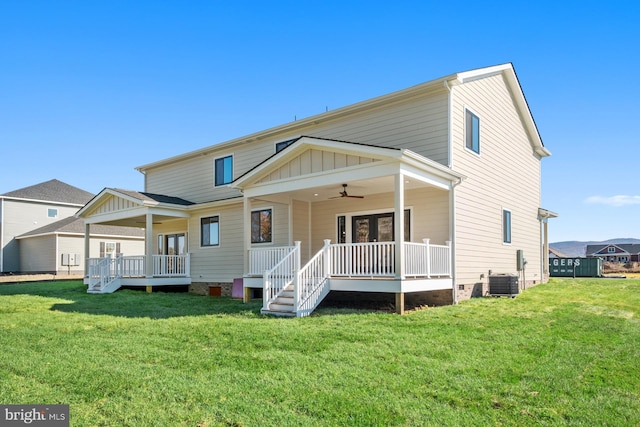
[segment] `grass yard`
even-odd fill
[[[557,279],[524,292],[516,298],[479,298],[451,306],[414,311],[405,315],[325,308],[304,319],[278,319],[259,315],[260,302],[246,304],[227,298],[211,298],[192,295],[122,291],[108,295],[88,295],[80,282],[0,285],[0,404],[70,404],[71,426],[469,426],[490,425],[513,426],[640,426],[640,281]]]

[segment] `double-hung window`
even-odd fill
[[[228,156],[215,159],[214,163],[215,167],[215,186],[219,186],[231,183],[233,179],[233,156],[230,155]]]
[[[201,218],[201,247],[215,246],[219,246],[219,216],[213,216],[209,217]]]
[[[251,243],[263,243],[272,242],[272,209],[267,209],[257,210],[251,212]]]
[[[465,111],[465,144],[466,148],[478,154],[480,153],[480,122],[478,116],[477,116],[469,110],[467,108]]]
[[[503,243],[507,243],[510,244],[511,242],[511,211],[505,209],[504,208],[502,212],[503,232]]]

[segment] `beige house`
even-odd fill
[[[89,260],[85,269],[90,292],[109,292],[124,284],[150,286],[166,284],[189,284],[193,290],[205,292],[209,285],[222,286],[229,293],[233,283],[244,288],[244,297],[262,296],[264,312],[302,316],[310,313],[329,292],[369,292],[395,294],[396,308],[402,313],[405,297],[419,295],[434,303],[450,303],[486,293],[491,275],[517,273],[522,287],[547,281],[547,220],[556,214],[540,208],[541,158],[551,155],[543,145],[511,63],[454,74],[383,96],[293,122],[137,168],[145,177],[144,193],[107,188],[77,213],[85,222],[87,235],[95,224],[145,227],[147,248],[141,256]]]

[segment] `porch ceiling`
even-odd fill
[[[394,176],[384,176],[375,178],[360,180],[349,180],[343,183],[348,185],[347,190],[347,194],[355,196],[370,196],[374,194],[394,192]],[[340,192],[343,191],[342,184],[332,183],[329,184],[316,186],[287,192],[287,195],[296,200],[311,202],[325,201],[334,198],[340,198]],[[411,190],[428,186],[416,179],[405,178],[404,186],[405,190]]]

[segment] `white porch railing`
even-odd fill
[[[354,277],[395,277],[396,273],[395,266],[395,242],[372,242],[370,243],[357,243],[331,244],[327,253],[328,271],[329,276]],[[431,245],[429,239],[424,239],[423,243],[404,242],[404,271],[406,277],[451,277],[451,247],[449,242],[445,245]],[[265,270],[270,270],[281,260],[294,250],[294,246],[275,248],[252,248],[249,253],[249,274],[255,276],[262,276]]]
[[[329,240],[325,240],[325,246],[298,272],[294,282],[294,306],[297,317],[307,316],[313,311],[329,292],[329,285],[330,258],[331,249]]]
[[[88,274],[90,283],[93,281],[97,281],[100,275],[99,272],[104,270],[105,278],[113,276],[126,277],[146,277],[146,256],[140,255],[138,256],[119,256],[115,258],[108,257],[102,258],[88,258],[88,264],[89,270]],[[190,254],[184,254],[182,255],[152,255],[152,277],[190,277]]]
[[[181,255],[152,255],[153,271],[152,273],[153,277],[190,277],[190,254],[187,254]]]
[[[365,277],[387,277],[395,275],[395,242],[372,242],[370,243],[356,243],[336,244],[330,245],[331,249],[330,260],[331,258],[330,273],[332,276]]]
[[[249,249],[249,275],[258,276],[262,276],[265,271],[270,270],[291,252],[295,250],[295,246],[287,246],[285,247],[253,248]]]
[[[451,276],[451,254],[450,241],[445,245],[431,245],[429,239],[424,239],[422,243],[404,242],[404,267],[406,276],[414,277]]]
[[[284,290],[288,286],[292,284],[297,273],[300,269],[300,243],[298,241],[292,250],[288,251],[285,256],[270,269],[263,272],[263,310],[270,310],[270,305]]]

